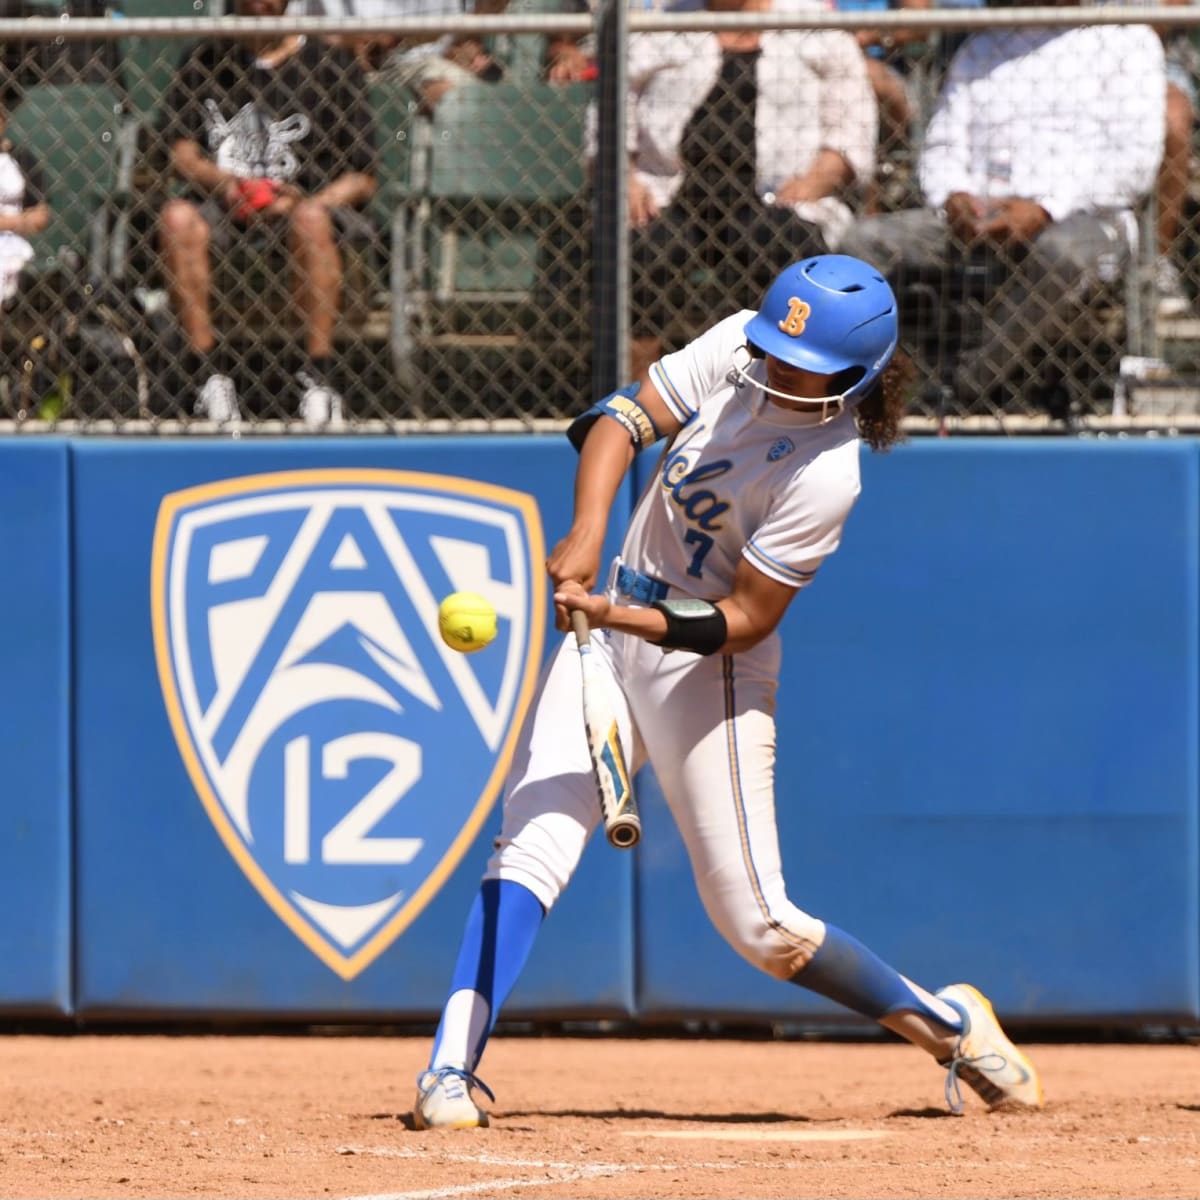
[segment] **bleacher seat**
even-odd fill
[[[158,37],[127,37],[120,40],[123,73],[130,111],[151,128],[157,120],[158,111],[185,48],[192,43],[187,39]],[[209,15],[209,0],[121,0],[122,16],[133,19],[156,18],[195,18]]]
[[[458,86],[440,100],[431,121],[400,112],[398,99],[377,98],[391,116],[380,120],[381,144],[390,147],[382,159],[379,203],[387,209],[392,231],[391,307],[393,364],[401,379],[411,378],[414,355],[423,342],[467,344],[471,339],[487,339],[492,346],[521,335],[527,324],[522,316],[536,301],[540,240],[557,213],[583,190],[583,117],[590,90],[587,85],[558,87],[534,81]],[[409,126],[397,142],[398,122],[406,116]]]
[[[66,263],[77,264],[93,277],[108,273],[107,238],[112,203],[121,192],[120,176],[126,161],[126,127],[118,94],[103,84],[46,84],[28,89],[8,120],[9,137],[36,157],[42,168],[51,214],[50,226],[35,239],[35,271]]]

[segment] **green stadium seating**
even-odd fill
[[[420,343],[484,337],[501,338],[520,329],[523,316],[536,301],[540,241],[565,204],[583,192],[583,119],[590,88],[507,81],[461,85],[440,99],[431,121],[407,113],[408,126],[402,130],[397,100],[381,98],[380,139],[385,149],[380,165],[381,185],[378,203],[386,209],[391,232],[392,361],[403,378]]]
[[[92,275],[106,272],[106,242],[111,203],[119,194],[118,177],[127,140],[120,98],[113,89],[101,84],[44,84],[28,90],[9,118],[8,132],[13,143],[24,147],[40,161],[51,211],[50,227],[36,239],[34,270],[43,270],[70,258],[85,266]]]
[[[121,40],[122,71],[131,112],[147,125],[153,125],[157,119],[158,111],[184,50],[190,43],[189,39],[157,37],[126,37]],[[209,15],[209,0],[121,0],[122,14],[128,18],[195,18]]]

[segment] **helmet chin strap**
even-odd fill
[[[747,368],[754,359],[746,347],[742,346],[735,353],[734,364],[726,378],[736,389],[748,384],[772,396],[794,404],[821,406],[820,423],[823,424],[834,419],[845,411],[846,399],[844,393],[826,397],[800,397],[771,388],[766,382],[760,383],[748,374]],[[744,362],[739,362],[736,356],[740,351],[746,355]]]

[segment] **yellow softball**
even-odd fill
[[[441,602],[438,613],[439,631],[444,642],[453,649],[465,653],[471,653],[486,647],[495,637],[497,630],[497,614],[492,604],[481,595],[470,592],[457,592],[448,596]]]

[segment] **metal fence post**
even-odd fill
[[[592,371],[593,395],[598,398],[627,382],[629,354],[629,243],[627,187],[628,157],[625,150],[628,31],[628,0],[604,0],[599,13],[597,37],[598,80],[597,84],[598,138],[592,185],[593,225],[591,309],[593,350]]]

